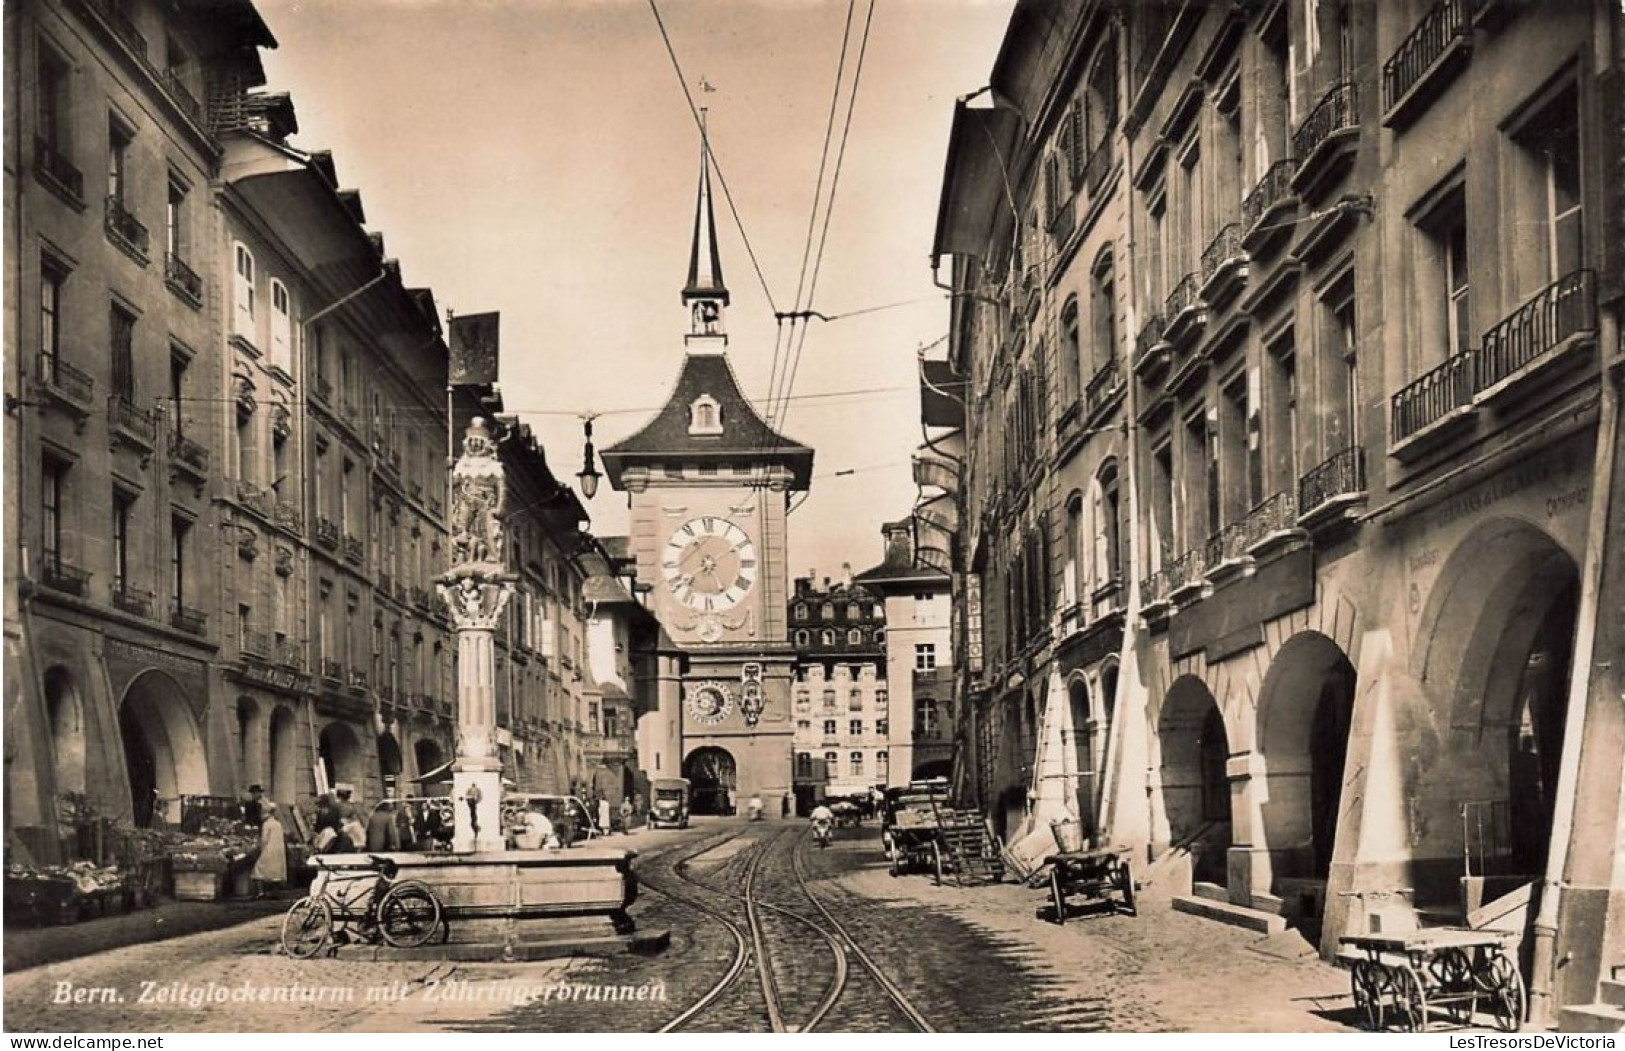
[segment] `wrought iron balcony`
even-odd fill
[[[346,534],[343,538],[343,557],[352,564],[359,565],[364,561],[365,551],[362,538]]]
[[[165,252],[165,276],[168,287],[195,305],[201,305],[203,298],[203,279],[174,253]]]
[[[1326,169],[1326,162],[1340,143],[1357,141],[1360,117],[1356,85],[1350,82],[1341,82],[1331,87],[1299,126],[1293,137],[1293,152],[1301,163],[1293,178],[1293,186],[1301,188],[1317,182],[1320,174]]]
[[[59,552],[45,552],[41,576],[42,583],[54,590],[82,598],[87,595],[91,573],[68,563]]]
[[[1387,116],[1385,123],[1392,125],[1402,119],[1401,106],[1424,81],[1449,73],[1470,48],[1472,0],[1441,0],[1433,5],[1385,63],[1382,70],[1383,104]]]
[[[306,667],[306,653],[303,645],[291,639],[285,638],[277,641],[275,654],[275,658],[279,664],[303,672]]]
[[[1277,493],[1257,505],[1240,523],[1242,535],[1240,541],[1248,554],[1254,553],[1273,539],[1297,532],[1297,499],[1294,491],[1286,490]]]
[[[1297,166],[1296,160],[1289,158],[1273,163],[1242,202],[1242,221],[1248,237],[1260,231],[1253,230],[1265,216],[1276,209],[1294,203],[1296,199],[1291,186],[1291,178]]]
[[[1211,573],[1224,567],[1242,563],[1247,560],[1247,537],[1246,518],[1224,526],[1218,533],[1208,538],[1204,547],[1204,556],[1206,571]]]
[[[34,168],[37,177],[51,188],[71,199],[76,206],[82,206],[84,198],[83,174],[49,141],[42,137],[35,137]]]
[[[315,539],[319,545],[329,550],[336,550],[340,547],[341,532],[337,523],[327,517],[318,515],[316,519],[315,526]]]
[[[339,660],[323,656],[320,660],[321,677],[329,682],[341,683],[345,681],[345,667]]]
[[[172,69],[160,73],[160,79],[170,96],[189,117],[199,124],[203,124],[205,117],[203,106],[183,81],[176,70]]]
[[[1471,404],[1477,350],[1468,349],[1448,359],[1396,393],[1391,400],[1393,441],[1397,443],[1405,440],[1456,411]]]
[[[268,633],[250,630],[246,630],[241,633],[239,641],[239,649],[241,653],[247,656],[263,659],[268,659],[274,656],[275,652],[273,641]]]
[[[153,615],[154,596],[152,592],[133,588],[122,584],[115,587],[112,593],[112,602],[115,607],[127,613],[149,619]]]
[[[89,375],[64,361],[60,355],[42,352],[38,357],[38,374],[47,391],[75,407],[86,410],[90,407],[94,394],[94,381]]]
[[[1164,336],[1164,315],[1155,314],[1147,318],[1136,339],[1136,370],[1144,369],[1148,363],[1167,347],[1167,342]]]
[[[1595,332],[1597,327],[1595,277],[1591,270],[1577,270],[1549,285],[1486,334],[1476,359],[1473,393],[1481,393],[1504,381],[1574,336]]]
[[[171,434],[169,446],[169,454],[172,462],[183,467],[196,476],[206,476],[209,467],[211,455],[209,449],[198,442],[178,434]]]
[[[207,623],[207,615],[204,611],[193,608],[178,602],[170,609],[170,623],[172,627],[190,634],[201,636],[205,634]]]
[[[105,202],[105,229],[112,240],[143,263],[147,261],[149,248],[149,234],[147,228],[127,210],[122,199],[116,196],[108,196]]]
[[[90,0],[90,4],[116,36],[131,49],[144,64],[149,58],[147,41],[144,35],[138,30],[121,5],[114,0]]]
[[[1170,327],[1179,321],[1182,314],[1200,306],[1199,274],[1193,272],[1185,275],[1175,287],[1165,302],[1164,316],[1170,319]]]
[[[1364,448],[1354,444],[1339,451],[1303,475],[1298,484],[1298,507],[1302,516],[1309,517],[1335,501],[1363,496],[1366,491]]]
[[[109,420],[115,432],[150,452],[156,445],[158,427],[156,413],[138,408],[123,395],[116,394],[109,396]]]
[[[296,504],[287,500],[279,500],[274,504],[272,518],[276,525],[291,532],[298,533],[303,532],[303,517]]]
[[[1085,418],[1091,420],[1108,404],[1121,388],[1122,382],[1121,371],[1116,357],[1112,357],[1092,376],[1085,388]]]

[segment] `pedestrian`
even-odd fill
[[[632,829],[632,823],[635,810],[632,800],[624,797],[620,807],[621,827],[623,834],[629,834]]]
[[[287,864],[284,828],[277,816],[276,804],[269,799],[261,800],[260,850],[250,877],[254,882],[256,899],[265,897],[268,891],[274,895],[287,880]]]
[[[791,803],[789,794],[787,793],[781,796],[781,819],[788,819],[791,814]]]
[[[597,803],[599,825],[601,834],[608,835],[612,828],[612,807],[606,796],[600,796]]]
[[[240,805],[240,809],[243,823],[253,826],[257,829],[261,824],[263,816],[263,787],[259,784],[251,784],[247,790],[249,798]]]
[[[395,803],[387,800],[380,803],[369,818],[365,831],[365,843],[367,852],[397,852],[402,849],[395,814]]]

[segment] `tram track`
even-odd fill
[[[751,844],[721,864],[710,878],[727,873],[734,887],[719,886],[689,871],[689,863],[750,832],[749,828],[701,841],[667,866],[672,876],[692,889],[731,900],[744,916],[743,926],[729,910],[701,899],[686,888],[677,889],[643,875],[643,883],[653,891],[708,916],[728,931],[736,947],[735,957],[721,978],[659,1031],[668,1033],[688,1026],[717,1006],[754,960],[762,999],[759,1006],[770,1030],[777,1032],[815,1031],[840,1007],[865,1016],[866,1024],[874,1024],[877,1002],[918,1032],[936,1031],[811,889],[800,855],[807,842],[806,833],[787,829],[765,829]],[[792,979],[808,965],[806,943],[787,931],[786,925],[815,933],[828,951],[828,980],[817,999],[808,1007]],[[763,864],[770,856],[782,856],[788,839],[786,872],[777,876]],[[855,986],[853,959],[873,981],[873,987]],[[784,903],[785,888],[811,905],[813,912]]]

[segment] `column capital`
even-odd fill
[[[506,575],[463,574],[444,576],[437,585],[438,592],[449,609],[456,630],[494,630],[497,625],[514,590],[514,578]]]

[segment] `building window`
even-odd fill
[[[1091,359],[1096,373],[1116,360],[1117,336],[1115,306],[1115,281],[1113,257],[1108,248],[1099,255],[1091,271],[1091,314],[1092,336]]]
[[[828,629],[821,631],[821,644],[825,647],[833,647],[835,644],[835,631]]]
[[[827,688],[822,693],[822,705],[825,711],[833,711],[836,706],[836,696],[834,688]]]
[[[46,147],[60,158],[67,151],[68,111],[68,89],[71,79],[69,64],[57,52],[42,41],[38,45],[37,68],[37,125],[35,133]]]
[[[1297,466],[1298,400],[1296,358],[1292,332],[1289,330],[1269,343],[1264,359],[1267,383],[1264,394],[1269,423],[1264,433],[1267,438],[1272,488],[1278,492],[1293,489],[1299,477]]]
[[[721,407],[715,399],[708,395],[702,394],[690,404],[690,414],[689,433],[699,435],[712,435],[721,434],[723,430]]]
[[[831,719],[823,720],[823,734],[827,737],[834,737],[837,733],[837,720]]]
[[[876,720],[875,731],[877,735],[884,737],[889,733],[889,718],[881,718]]]
[[[915,707],[915,735],[921,737],[932,737],[936,736],[938,725],[938,709],[936,699],[928,697],[916,698]]]
[[[1326,428],[1324,453],[1334,453],[1358,445],[1357,330],[1353,280],[1346,276],[1336,284],[1324,303],[1323,313],[1324,319],[1322,362],[1323,366]]]
[[[109,116],[109,138],[107,184],[107,198],[120,206],[125,206],[129,195],[128,176],[128,166],[130,149],[135,133],[116,116]]]
[[[832,777],[838,775],[838,753],[834,751],[826,751],[823,756],[826,770],[826,776]]]
[[[1174,515],[1172,442],[1166,437],[1153,447],[1151,462],[1150,494],[1152,511],[1148,552],[1155,560],[1152,569],[1160,569],[1172,555],[1174,539],[1173,530]]]
[[[291,375],[292,365],[292,337],[291,302],[288,290],[280,281],[273,280],[270,285],[272,300],[270,364]]]
[[[1100,503],[1096,526],[1100,547],[1099,586],[1119,582],[1124,578],[1121,536],[1121,498],[1118,471],[1115,463],[1108,463],[1099,476]]]
[[[69,466],[66,462],[47,455],[42,462],[42,553],[47,569],[55,570],[61,566],[63,554],[63,514]]]
[[[67,273],[48,256],[41,256],[40,345],[42,378],[53,382],[57,377],[57,365],[60,357],[62,295]]]
[[[1419,298],[1419,336],[1420,360],[1413,362],[1416,374],[1474,346],[1474,332],[1471,320],[1468,242],[1465,190],[1459,172],[1450,186],[1434,194],[1425,214],[1418,219],[1418,279],[1415,293]]]
[[[808,779],[812,776],[812,757],[811,753],[801,752],[796,755],[796,777],[803,780]]]
[[[860,719],[849,720],[849,735],[856,737],[863,735],[863,721]]]
[[[863,691],[859,688],[854,688],[849,691],[849,711],[861,711],[863,707]]]
[[[1079,329],[1078,304],[1075,296],[1069,298],[1063,308],[1061,318],[1062,333],[1061,342],[1061,395],[1064,406],[1077,401],[1084,381]]]
[[[875,762],[875,775],[877,779],[883,781],[889,777],[889,753],[885,751],[880,751],[876,753]]]
[[[186,384],[186,379],[190,358],[172,345],[170,360],[169,395],[172,410],[170,414],[173,434],[178,438],[184,436],[184,415]]]
[[[805,629],[798,629],[795,634],[795,642],[797,647],[804,648],[810,645],[810,633]]]
[[[1511,159],[1515,181],[1515,206],[1525,225],[1543,234],[1533,245],[1526,238],[1513,242],[1518,248],[1531,247],[1530,257],[1541,257],[1538,272],[1526,260],[1518,260],[1519,291],[1524,294],[1583,267],[1584,249],[1582,233],[1581,156],[1576,88],[1569,83],[1533,114],[1513,136],[1520,149]]]
[[[808,608],[805,603],[798,603],[795,608],[795,619],[802,621],[808,620]]]
[[[254,425],[255,415],[253,411],[244,412],[240,411],[236,413],[235,437],[237,478],[245,482],[252,482],[256,476],[254,469],[255,456]]]
[[[849,776],[859,776],[863,774],[864,762],[863,753],[859,751],[852,751],[849,757]]]
[[[824,621],[831,621],[836,618],[834,603],[826,602],[822,604],[820,609],[821,617]]]
[[[249,249],[240,242],[234,245],[233,305],[233,333],[252,343],[255,335],[256,287],[255,260]]]
[[[848,631],[847,636],[848,646],[862,646],[862,633],[860,629],[853,628]]]
[[[920,643],[915,645],[915,670],[926,672],[936,670],[936,648],[934,643]]]
[[[1086,599],[1087,589],[1085,578],[1085,530],[1083,520],[1083,498],[1081,493],[1073,492],[1066,503],[1066,563],[1063,570],[1063,592],[1070,603],[1081,603]]]
[[[112,392],[128,402],[134,402],[136,396],[133,347],[136,316],[115,303],[110,307],[110,346]]]
[[[1220,501],[1223,518],[1226,522],[1238,521],[1261,499],[1252,493],[1249,467],[1247,423],[1249,410],[1246,373],[1237,373],[1220,390],[1220,477],[1222,484]],[[1247,482],[1243,482],[1243,474],[1248,475]]]
[[[883,648],[885,645],[885,633],[884,629],[876,629],[874,636],[874,646]]]
[[[172,519],[170,568],[172,597],[177,607],[185,605],[187,596],[187,558],[188,540],[191,529],[191,522],[184,518],[176,517]]]
[[[187,231],[186,227],[185,206],[188,191],[184,184],[171,177],[168,183],[166,214],[165,246],[167,255],[173,260],[184,261],[187,255],[186,248]]]
[[[123,491],[115,490],[113,496],[111,541],[113,568],[113,589],[121,593],[130,588],[130,535],[135,497]]]

